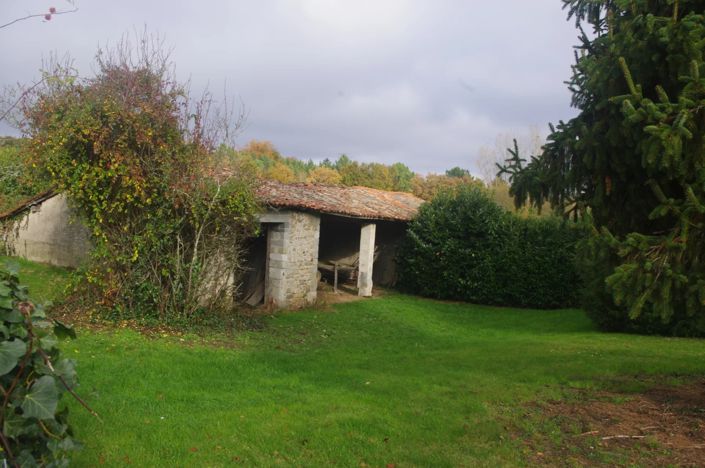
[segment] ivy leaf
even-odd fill
[[[21,285],[20,284],[15,292],[16,298],[20,301],[25,301],[29,300],[29,295],[27,286]]]
[[[32,451],[28,449],[23,449],[16,457],[16,462],[18,466],[25,467],[35,467],[40,466],[36,459],[32,453]]]
[[[9,407],[3,421],[3,433],[9,437],[14,438],[31,432],[32,424],[15,412],[13,407]]]
[[[59,399],[59,394],[55,384],[54,378],[50,376],[43,376],[35,381],[25,398],[21,406],[25,418],[49,419],[53,419]]]
[[[65,418],[58,415],[64,411],[61,412],[54,415],[56,419],[49,419],[44,421],[44,424],[48,431],[55,435],[55,436],[62,437],[66,436],[68,431],[68,425],[59,419],[65,420]]]
[[[32,314],[32,318],[41,319],[46,319],[46,315],[44,306],[41,304],[35,304],[35,308]]]
[[[9,328],[9,335],[22,339],[24,339],[28,336],[28,332],[26,328],[23,323],[12,323]]]
[[[75,361],[68,359],[63,359],[54,365],[54,370],[55,374],[63,378],[68,387],[71,388],[75,387],[77,382],[77,374],[75,370]]]
[[[24,321],[24,317],[19,311],[15,309],[7,310],[2,310],[3,306],[2,303],[2,299],[0,299],[0,321],[12,323],[20,323]]]
[[[17,364],[19,360],[26,352],[27,348],[25,342],[20,340],[14,340],[10,341],[2,341],[0,344],[0,375],[8,374]]]
[[[13,301],[11,297],[0,297],[0,308],[11,310],[13,309]]]
[[[55,440],[51,441],[48,445],[52,452],[65,452],[79,450],[84,446],[82,444],[74,440],[70,437],[66,437],[59,441]]]
[[[11,290],[8,286],[6,282],[2,281],[4,282],[0,282],[0,297],[9,297],[11,292]]]
[[[16,280],[19,274],[19,270],[20,268],[18,263],[14,262],[8,262],[10,261],[6,262],[2,265],[5,269],[10,277]]]
[[[58,338],[62,340],[67,338],[76,339],[76,333],[74,329],[70,326],[58,320],[54,320],[54,332]]]
[[[58,343],[58,339],[55,335],[51,334],[48,335],[40,339],[40,343],[42,348],[46,351],[49,351],[55,348]]]

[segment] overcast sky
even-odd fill
[[[35,18],[0,30],[0,86],[36,79],[42,58],[53,52],[70,53],[82,74],[90,76],[92,60],[99,45],[118,40],[124,33],[144,28],[162,35],[173,50],[173,57],[180,79],[191,79],[193,90],[208,86],[219,94],[225,84],[230,95],[241,98],[249,112],[246,129],[237,142],[241,145],[252,139],[270,140],[284,155],[317,160],[346,154],[357,161],[402,162],[418,172],[441,172],[456,165],[476,171],[475,160],[482,146],[493,146],[498,134],[525,135],[532,125],[545,131],[548,123],[575,116],[564,81],[569,78],[577,35],[572,22],[567,22],[560,0],[509,0],[480,2],[465,0],[207,0],[183,2],[155,0],[75,0],[80,11],[45,21]],[[63,0],[3,0],[0,25],[28,13],[40,13],[53,6],[60,10],[72,7]],[[0,134],[13,134],[13,130],[0,124]]]

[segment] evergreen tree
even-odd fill
[[[562,0],[582,34],[569,87],[573,94],[572,104],[580,110],[580,115],[553,128],[542,153],[526,164],[515,151],[500,172],[509,174],[516,202],[540,205],[546,200],[563,213],[589,216],[594,220],[595,234],[583,252],[586,285],[585,306],[598,323],[607,328],[705,336],[705,111],[705,16],[705,0]],[[583,29],[587,24],[593,29],[589,36]]]

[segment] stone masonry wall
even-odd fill
[[[318,250],[320,231],[320,216],[299,212],[286,212],[262,217],[262,221],[276,223],[270,225],[268,233],[268,252],[267,267],[268,271],[265,294],[265,301],[281,308],[301,308],[316,301]]]

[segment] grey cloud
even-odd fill
[[[255,138],[271,140],[284,154],[313,159],[333,158],[342,153],[363,161],[404,162],[417,172],[442,171],[455,165],[470,167],[479,147],[491,145],[499,133],[525,132],[532,124],[544,128],[548,122],[574,116],[563,81],[569,77],[576,32],[566,20],[559,0],[505,0],[501,2],[472,2],[456,0],[267,0],[258,2],[217,0],[193,2],[77,0],[80,12],[55,18],[50,22],[28,21],[0,31],[0,40],[7,45],[0,58],[0,85],[28,81],[36,76],[42,56],[54,50],[70,52],[83,73],[91,73],[90,64],[99,43],[118,40],[122,34],[145,26],[162,34],[171,46],[179,77],[191,79],[195,92],[208,85],[217,96],[226,82],[230,93],[243,99],[251,115],[240,142]],[[43,0],[14,0],[4,11],[1,19],[47,8]],[[0,125],[0,133],[12,131]]]

